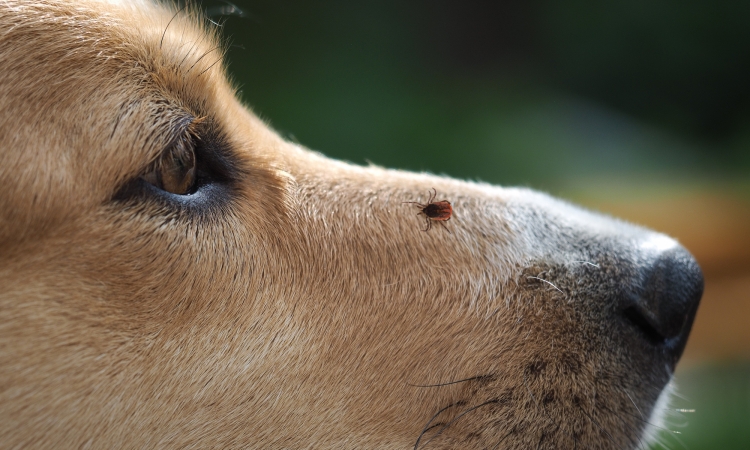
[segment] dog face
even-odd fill
[[[649,424],[659,424],[662,406],[657,406],[687,339],[702,290],[702,276],[693,258],[672,239],[523,189],[506,189],[428,175],[343,164],[286,142],[238,102],[223,72],[218,40],[189,13],[148,4],[11,0],[0,5],[0,130],[1,160],[0,238],[0,440],[10,446],[61,447],[384,448],[635,448],[641,446]],[[412,201],[426,201],[431,188],[453,205],[451,220],[427,231]]]

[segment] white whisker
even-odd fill
[[[627,391],[624,391],[626,395],[634,406],[638,412],[641,417],[641,419],[645,421],[646,420],[642,413]]]
[[[599,265],[588,261],[579,260],[575,260],[571,262],[586,264],[596,268],[600,268],[600,266]]]
[[[543,282],[548,284],[558,291],[562,294],[565,295],[563,291],[556,286],[556,285],[549,281],[543,279],[539,277],[534,276],[530,276],[526,278],[536,279]]]

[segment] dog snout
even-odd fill
[[[702,272],[693,256],[684,248],[670,239],[663,237],[664,245],[653,246],[648,240],[644,245],[647,249],[647,260],[641,267],[639,276],[630,294],[626,296],[623,312],[625,316],[651,344],[662,348],[665,354],[671,359],[670,363],[674,366],[681,355],[687,341],[703,291],[704,282]]]

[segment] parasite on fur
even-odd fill
[[[429,231],[432,225],[432,221],[436,221],[446,229],[450,234],[450,231],[443,222],[450,220],[452,216],[453,211],[450,201],[444,200],[434,202],[437,194],[435,188],[432,188],[430,196],[426,204],[412,201],[402,203],[409,204],[414,204],[421,210],[416,216],[424,215],[426,219],[426,227],[423,231]]]

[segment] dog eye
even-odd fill
[[[165,191],[179,195],[186,195],[193,192],[196,180],[196,157],[192,139],[182,139],[164,152],[164,153],[141,178],[147,182]]]

